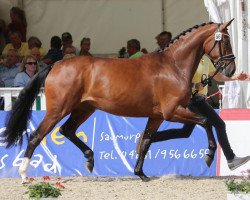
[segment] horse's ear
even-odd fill
[[[229,21],[222,24],[224,25],[222,25],[221,30],[223,30],[227,28],[232,22],[234,19],[234,18]]]

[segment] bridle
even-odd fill
[[[223,37],[221,36],[225,35],[229,37],[229,35],[224,33],[220,32],[220,28],[219,30],[221,24],[218,24],[218,27],[216,32],[215,33],[215,41],[211,49],[206,55],[211,61],[214,65],[216,69],[216,70],[212,76],[207,77],[207,75],[203,74],[201,78],[201,82],[203,85],[203,87],[207,85],[211,86],[211,82],[214,77],[219,71],[223,71],[225,69],[235,60],[235,56],[231,53],[232,54],[223,55],[222,52],[222,44],[223,42],[226,46],[227,45],[225,41],[223,41]],[[219,50],[219,57],[217,61],[216,62],[211,58],[210,53],[213,51],[217,44],[218,44]],[[198,92],[196,89],[193,93],[193,95],[197,94]]]

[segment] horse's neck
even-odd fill
[[[199,63],[201,59],[204,54],[203,46],[206,39],[212,34],[211,31],[204,30],[198,31],[198,29],[195,33],[191,33],[185,36],[177,41],[173,45],[174,51],[172,51],[173,56],[175,60],[175,63],[182,73],[185,73],[188,79],[191,80],[198,67]]]

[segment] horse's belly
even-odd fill
[[[134,117],[162,117],[162,113],[155,107],[157,106],[140,104],[136,105],[124,105],[116,104],[114,103],[110,104],[107,102],[105,103],[100,103],[94,106],[96,107],[96,108],[112,114],[121,116]]]

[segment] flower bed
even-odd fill
[[[61,183],[61,178],[57,178],[53,179],[52,178],[48,176],[44,176],[42,181],[41,182],[37,181],[33,178],[29,178],[30,185],[25,185],[26,188],[27,186],[27,192],[30,198],[33,199],[56,198],[63,194],[60,192],[65,188]]]

